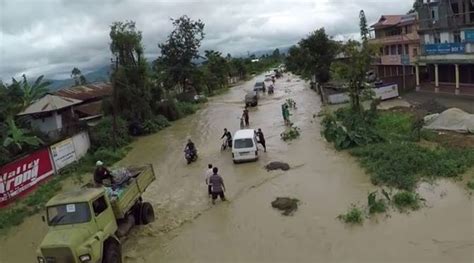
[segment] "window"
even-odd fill
[[[391,46],[390,47],[390,52],[391,50],[390,54],[392,55],[396,55],[396,47],[397,46],[393,45]]]
[[[432,7],[431,12],[431,16],[432,20],[437,21],[439,16],[438,15],[438,8],[439,7],[436,6]]]
[[[413,48],[413,55],[416,56],[418,55],[418,51],[417,48]]]
[[[246,148],[252,148],[254,145],[253,140],[249,138],[245,138],[247,139],[238,139],[234,141],[234,147],[235,149]]]
[[[407,55],[409,54],[409,48],[408,44],[405,44],[405,50],[404,54]]]
[[[63,225],[84,223],[90,221],[90,210],[88,203],[74,203],[70,204],[66,204],[53,206],[47,208],[47,213],[48,223],[50,226]]]
[[[434,33],[433,35],[434,43],[438,44],[441,43],[440,33]]]
[[[397,45],[397,55],[399,55],[403,54],[402,51],[402,45]]]
[[[461,43],[461,36],[460,31],[454,31],[453,33],[453,37],[454,43]]]
[[[454,14],[459,14],[459,6],[457,2],[453,2],[452,4],[451,2],[451,7]]]
[[[389,46],[385,46],[384,49],[384,55],[389,55],[390,53],[390,49],[389,51],[390,47]]]
[[[104,196],[102,196],[100,197],[92,203],[93,207],[93,209],[95,216],[101,215],[100,214],[107,209],[107,204]]]

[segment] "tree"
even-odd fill
[[[412,9],[411,8],[408,12],[408,14],[416,13],[414,12],[419,12],[419,10],[422,6],[423,5],[423,1],[421,0],[415,0],[413,4]]]
[[[364,10],[361,10],[359,16],[360,22],[359,24],[360,28],[360,32],[362,41],[364,42],[368,41],[369,36],[369,32],[366,18]]]
[[[324,28],[320,28],[312,33],[306,38],[302,39],[298,44],[301,50],[294,50],[292,51],[298,55],[295,62],[304,76],[314,76],[317,82],[324,83],[330,79],[330,67],[337,53],[338,49],[337,43],[327,35]]]
[[[87,81],[85,77],[82,73],[78,68],[74,67],[72,71],[71,72],[71,78],[74,80],[75,84],[74,86],[84,85],[87,84]]]
[[[43,143],[38,137],[28,135],[28,131],[24,129],[17,127],[12,117],[7,120],[7,128],[6,137],[3,142],[3,146],[6,148],[11,148],[15,151],[21,151],[24,146],[37,146]]]
[[[165,83],[172,86],[167,86],[168,89],[173,88],[179,84],[184,92],[187,88],[187,83],[196,69],[196,65],[193,63],[193,59],[199,58],[199,48],[204,37],[204,23],[200,20],[194,21],[185,15],[177,19],[171,19],[174,27],[174,29],[168,37],[167,41],[158,45],[161,51],[161,56],[158,58],[156,63],[159,73],[163,74],[167,79]]]
[[[30,85],[24,73],[22,76],[22,80],[18,81],[14,78],[12,78],[12,85],[17,86],[11,88],[19,88],[22,93],[22,103],[21,108],[23,109],[29,106],[33,102],[38,99],[42,97],[49,91],[47,87],[50,85],[50,82],[48,81],[43,82],[43,75],[39,76],[33,84],[34,85]]]
[[[272,56],[273,58],[278,59],[279,59],[281,55],[279,49],[277,48],[273,51]]]
[[[114,57],[115,62],[112,77],[116,94],[114,104],[121,106],[117,110],[124,118],[130,121],[133,120],[143,121],[151,115],[150,101],[151,97],[148,80],[148,70],[146,61],[143,54],[143,48],[141,43],[142,37],[141,31],[136,30],[135,22],[130,21],[124,22],[116,22],[111,25],[110,37],[112,41],[110,45],[110,49]]]
[[[205,66],[208,72],[208,89],[209,93],[212,93],[212,90],[216,89],[223,88],[227,85],[227,79],[230,73],[230,68],[226,59],[222,56],[220,52],[212,50],[205,50],[205,56],[207,60],[205,63]]]

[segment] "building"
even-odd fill
[[[474,0],[425,0],[418,11],[419,19],[419,33],[421,41],[421,53],[417,65],[420,66],[426,66],[426,70],[417,67],[417,90],[421,90],[457,94],[474,95]]]
[[[371,25],[373,31],[371,35],[370,43],[380,47],[379,57],[376,58],[373,64],[374,69],[377,79],[381,80],[385,83],[397,83],[400,90],[404,90],[415,89],[416,84],[415,75],[415,67],[416,59],[419,53],[420,47],[420,40],[417,32],[418,28],[418,23],[416,14],[410,14],[406,15],[382,15],[376,24]]]
[[[95,84],[90,84],[72,87],[58,90],[54,94],[59,96],[77,100],[79,100],[82,102],[74,107],[74,113],[80,120],[84,120],[89,122],[102,117],[103,113],[103,100],[112,96],[113,88],[111,83],[93,83]]]
[[[70,128],[76,130],[77,118],[74,113],[73,106],[80,104],[83,101],[74,99],[48,94],[29,105],[25,110],[16,115],[21,116],[29,116],[28,120],[32,127],[47,135],[53,139],[59,138],[61,134],[69,132]]]

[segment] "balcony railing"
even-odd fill
[[[461,54],[465,53],[465,43],[440,43],[436,44],[426,44],[422,46],[423,54],[424,55],[433,55],[454,54]]]

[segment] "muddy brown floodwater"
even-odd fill
[[[312,117],[319,112],[321,106],[318,96],[308,88],[308,84],[295,78],[288,82],[286,76],[276,82],[275,95],[262,95],[258,107],[250,109],[250,123],[252,128],[262,128],[267,140],[267,153],[260,152],[259,162],[233,165],[230,151],[220,152],[221,136],[225,127],[234,133],[238,128],[245,92],[252,88],[253,80],[232,88],[228,93],[211,99],[207,106],[196,114],[175,123],[169,128],[157,134],[141,138],[133,143],[133,148],[120,165],[152,163],[159,178],[148,189],[143,198],[153,203],[157,220],[152,224],[135,228],[123,245],[125,262],[420,262],[474,262],[474,203],[462,184],[448,180],[437,181],[434,185],[422,183],[417,191],[426,199],[426,207],[406,215],[390,210],[389,215],[367,220],[361,226],[349,227],[337,220],[337,215],[346,211],[351,203],[365,204],[368,192],[376,189],[354,159],[345,153],[337,152],[321,138],[319,120]],[[34,249],[46,231],[38,216],[30,219],[0,241],[0,262],[25,262],[34,260]],[[228,201],[212,206],[207,197],[203,174],[209,162],[219,167],[226,184]],[[301,137],[288,143],[283,142],[278,135],[284,130],[280,105],[288,98],[294,98],[298,108],[292,112],[292,120],[301,130]],[[270,202],[281,195],[299,199],[298,209],[293,216],[285,217],[278,211],[272,208]],[[199,153],[198,161],[187,166],[183,157],[183,148],[188,136],[196,143]],[[292,170],[266,172],[264,165],[271,161],[289,162]]]

